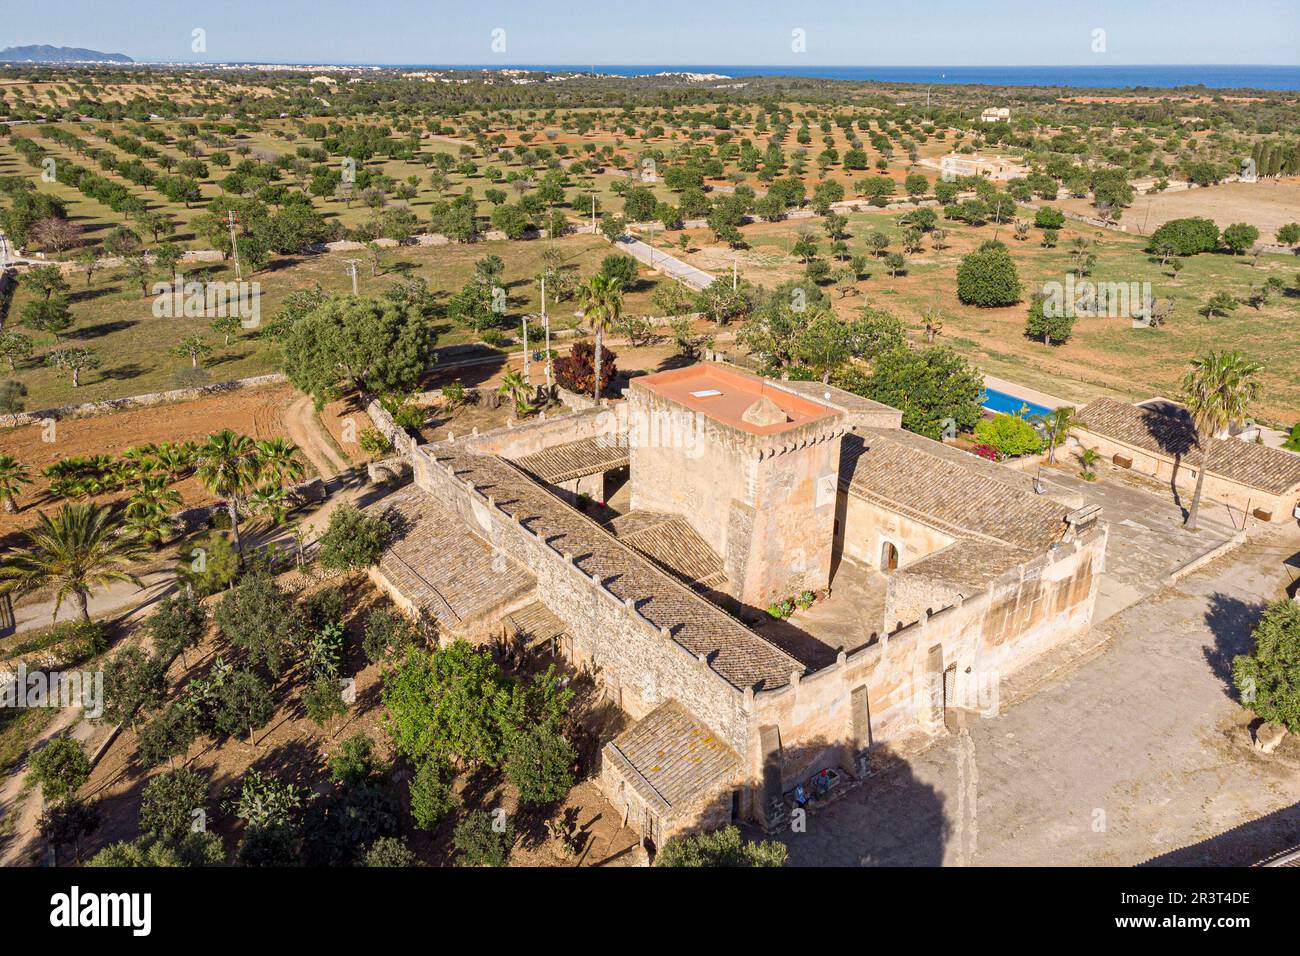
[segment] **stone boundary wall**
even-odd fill
[[[288,382],[287,377],[282,373],[271,373],[265,375],[162,392],[150,393],[77,405],[70,405],[9,415],[0,415],[0,427],[15,427],[23,425],[40,423],[46,419],[62,420],[89,417],[127,410],[185,401],[244,389]]]

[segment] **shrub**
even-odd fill
[[[553,362],[553,369],[556,380],[561,387],[579,394],[591,394],[593,390],[595,345],[591,342],[583,341],[574,344],[569,355],[560,357]],[[602,345],[601,394],[605,393],[617,373],[615,362],[617,358],[616,353]]]
[[[155,653],[164,659],[170,659],[197,645],[202,638],[207,626],[207,611],[194,595],[182,589],[175,597],[168,595],[163,597],[154,613],[149,618],[147,624]]]
[[[1040,452],[1044,444],[1032,425],[1020,417],[1000,412],[992,420],[984,419],[976,424],[974,431],[977,441],[996,449],[1000,455],[1013,457]]]
[[[617,253],[612,253],[604,257],[599,271],[601,275],[619,280],[625,289],[634,285],[637,280],[637,263],[629,256]]]
[[[327,529],[321,538],[318,560],[323,568],[339,570],[350,570],[374,565],[380,558],[389,529],[387,524],[382,518],[365,514],[348,504],[342,504],[332,512]]]
[[[513,823],[499,810],[492,813],[480,810],[471,813],[456,826],[453,837],[453,844],[462,855],[458,861],[461,866],[503,866],[508,863],[514,841]]]
[[[358,732],[344,741],[337,752],[329,758],[329,774],[332,781],[345,786],[354,786],[379,775],[382,768],[374,752],[374,744],[364,732]]]
[[[363,451],[372,455],[382,455],[392,451],[393,445],[383,434],[373,427],[367,427],[358,434],[358,442]]]
[[[1063,212],[1050,206],[1043,206],[1038,209],[1035,216],[1035,226],[1044,229],[1059,229],[1064,225],[1065,217]]]
[[[420,866],[420,862],[402,839],[395,837],[388,836],[378,838],[365,853],[364,865],[368,867],[378,867],[401,868]]]
[[[1046,308],[1046,301],[1041,295],[1035,294],[1030,306],[1025,327],[1025,336],[1032,339],[1040,340],[1046,344],[1058,346],[1064,344],[1071,336],[1075,320],[1074,316],[1068,314],[1062,309],[1060,315],[1049,315]]]
[[[217,866],[225,862],[225,855],[220,836],[210,832],[187,833],[175,839],[146,835],[132,842],[118,842],[105,847],[87,862],[88,867],[144,867],[157,868]]]
[[[777,841],[748,842],[743,839],[738,828],[729,826],[716,831],[669,839],[662,847],[655,860],[656,867],[783,867],[787,857],[787,848]]]
[[[307,717],[321,728],[337,717],[347,712],[347,705],[343,698],[341,688],[336,678],[321,674],[302,692],[302,701]]]
[[[173,702],[145,726],[139,735],[138,750],[141,763],[147,768],[172,759],[185,753],[198,735],[198,728],[194,713],[179,702]]]
[[[404,656],[407,648],[416,644],[419,639],[419,634],[411,620],[396,609],[381,608],[372,612],[367,620],[363,642],[363,649],[369,661],[376,663],[388,658]]]
[[[1289,600],[1280,600],[1268,606],[1253,632],[1254,647],[1249,653],[1236,656],[1233,661],[1233,680],[1244,704],[1265,720],[1281,724],[1293,733],[1300,732],[1300,604]]]
[[[513,739],[510,746],[506,766],[507,775],[518,791],[521,802],[525,804],[548,804],[563,799],[572,788],[574,782],[572,770],[578,756],[572,745],[558,732],[545,724],[527,728]]]
[[[152,657],[137,647],[127,647],[104,666],[104,716],[114,724],[127,724],[134,728],[140,711],[156,708],[162,701],[165,690],[165,664],[163,660]]]
[[[408,783],[412,818],[419,829],[432,830],[449,813],[456,807],[458,801],[451,785],[453,775],[450,765],[436,759],[427,759],[420,764]]]
[[[177,567],[178,584],[183,588],[187,586],[192,589],[196,597],[203,597],[223,591],[237,577],[239,566],[239,556],[230,539],[223,530],[214,529],[200,545],[182,556]],[[223,508],[212,516],[212,521],[229,526],[229,516]]]
[[[1019,301],[1021,296],[1021,286],[1015,265],[1005,246],[998,242],[990,241],[965,257],[958,268],[958,296],[961,302],[982,307],[994,307],[1011,305]]]
[[[203,809],[207,799],[208,785],[205,778],[192,770],[178,769],[155,776],[143,789],[139,814],[139,824],[142,834],[170,839],[180,839],[192,830],[195,809]]]
[[[1170,220],[1160,226],[1152,235],[1147,247],[1148,251],[1155,252],[1167,245],[1173,249],[1176,254],[1186,256],[1214,250],[1218,244],[1220,232],[1216,224],[1211,220],[1201,217],[1193,217]]]
[[[248,573],[222,600],[215,611],[215,619],[221,634],[246,653],[254,664],[264,664],[271,673],[278,675],[287,667],[291,656],[301,644],[304,624],[297,608],[289,598],[280,591],[271,577],[264,573]]]
[[[89,777],[91,768],[90,761],[83,748],[69,735],[63,734],[56,737],[45,746],[31,755],[28,764],[32,778],[41,786],[44,800],[48,803],[56,803],[72,798]]]

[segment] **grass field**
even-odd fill
[[[203,335],[216,349],[201,364],[207,380],[224,381],[261,374],[278,369],[278,346],[254,333],[241,333],[225,348],[205,318],[155,318],[152,299],[122,277],[120,268],[95,272],[87,289],[83,273],[70,276],[75,326],[61,336],[63,343],[94,348],[102,364],[100,369],[83,373],[81,386],[73,390],[69,373],[44,366],[41,356],[55,345],[50,335],[33,334],[37,355],[19,363],[15,377],[29,389],[25,404],[30,410],[172,389],[191,382],[190,360],[170,353],[186,335]],[[371,278],[368,263],[359,265],[359,293],[374,296],[403,276],[423,276],[442,303],[470,279],[476,261],[489,254],[499,255],[505,262],[509,334],[524,313],[540,311],[540,291],[534,279],[541,271],[547,240],[395,247],[384,252],[381,274]],[[268,321],[291,291],[310,288],[316,283],[333,292],[351,291],[345,259],[358,257],[358,253],[332,253],[274,261],[271,269],[250,278],[261,283],[261,318]],[[574,235],[554,242],[566,255],[566,264],[582,276],[593,274],[612,247],[598,237]],[[646,273],[625,298],[626,311],[643,314],[651,311],[650,296],[660,277]],[[233,266],[217,264],[192,264],[186,271],[187,278],[233,281]],[[554,329],[577,325],[572,301],[560,303],[548,302]],[[443,346],[473,341],[476,335],[445,323],[438,325],[438,344]],[[17,323],[31,294],[20,286],[11,307],[8,327]]]
[[[1187,258],[1179,277],[1143,251],[1143,239],[1101,229],[1064,229],[1057,249],[1042,248],[1038,229],[1025,241],[1014,241],[1008,228],[990,224],[976,228],[947,222],[947,248],[909,257],[906,275],[891,279],[879,260],[872,262],[869,279],[858,284],[861,294],[842,298],[828,288],[840,314],[848,316],[865,303],[889,310],[918,329],[923,309],[937,304],[944,312],[944,326],[938,342],[952,345],[987,371],[1080,403],[1103,394],[1145,399],[1154,393],[1174,394],[1191,357],[1213,349],[1241,349],[1265,364],[1262,396],[1254,411],[1259,418],[1290,425],[1300,416],[1300,294],[1296,288],[1300,260],[1286,255],[1263,255],[1255,268],[1250,258],[1209,253]],[[1096,240],[1097,263],[1089,278],[1099,281],[1150,283],[1155,297],[1174,300],[1175,311],[1164,327],[1135,330],[1128,318],[1078,318],[1070,342],[1053,348],[1023,336],[1030,292],[1050,281],[1064,283],[1071,264],[1066,245],[1077,234]],[[687,256],[695,265],[718,272],[729,271],[734,256],[744,279],[767,286],[802,275],[804,267],[788,253],[801,229],[818,233],[823,256],[828,246],[817,220],[797,220],[745,227],[750,250],[733,251],[699,236],[699,250]],[[960,304],[956,292],[956,270],[962,256],[996,234],[1010,249],[1025,289],[1025,300],[1016,306],[986,310]],[[1252,284],[1261,285],[1270,275],[1282,278],[1288,291],[1259,310],[1243,304],[1229,317],[1207,318],[1201,311],[1211,294],[1225,289],[1243,301]],[[897,251],[901,233],[896,216],[879,213],[850,214],[851,253],[866,253],[865,239],[874,230],[888,233]]]

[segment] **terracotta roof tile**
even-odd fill
[[[1098,435],[1171,460],[1180,459],[1182,464],[1193,469],[1201,468],[1204,450],[1198,442],[1193,424],[1185,409],[1167,402],[1162,408],[1142,407],[1108,398],[1101,398],[1090,403],[1076,416],[1084,429]],[[1280,449],[1234,439],[1206,439],[1211,464],[1208,473],[1272,494],[1283,494],[1300,485],[1300,455]]]

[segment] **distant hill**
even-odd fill
[[[45,45],[11,46],[0,51],[0,62],[32,62],[39,63],[84,62],[134,63],[132,58],[120,53],[108,53],[82,48],[60,47]]]

